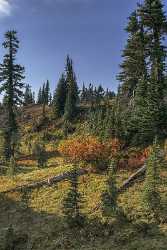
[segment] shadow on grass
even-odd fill
[[[34,154],[31,154],[27,155],[22,155],[19,157],[19,161],[30,161],[28,160],[35,161],[36,160],[36,156]],[[47,151],[47,157],[48,159],[53,157],[57,157],[60,156],[59,152],[56,150],[52,150],[54,151]]]
[[[136,248],[140,241],[142,241],[146,238],[152,239],[157,237],[161,240],[166,237],[160,232],[158,225],[154,224],[139,223],[137,224],[129,222],[114,221],[107,223],[103,223],[97,218],[86,220],[84,228],[68,228],[64,221],[63,217],[56,215],[40,211],[36,212],[31,208],[27,207],[23,202],[14,201],[12,197],[15,197],[16,194],[11,194],[10,198],[1,194],[0,197],[0,250],[10,250],[12,249],[5,249],[5,236],[8,228],[11,224],[15,233],[14,243],[15,245],[12,250],[20,250],[26,249],[37,250],[56,250],[61,249],[65,250],[70,249],[72,250],[87,249],[95,250],[110,249],[116,250],[121,249],[139,249],[141,248]],[[137,240],[136,247],[133,243]],[[158,248],[150,248],[154,250]],[[165,250],[167,248],[161,248]]]

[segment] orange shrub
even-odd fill
[[[135,169],[142,166],[144,164],[150,153],[151,148],[149,147],[143,150],[135,148],[128,150],[125,154],[123,158],[123,159],[120,160],[119,167],[122,168]]]
[[[120,151],[121,147],[121,145],[118,139],[116,138],[114,139],[108,140],[106,143],[106,144],[109,149],[112,156],[113,157],[117,156]]]
[[[78,136],[76,137],[72,137],[66,140],[62,141],[62,142],[59,146],[58,150],[64,157],[68,159],[72,162],[77,162],[96,163],[94,164],[103,163],[107,163],[110,157],[115,155],[119,147],[119,144],[117,140],[113,140],[105,143],[101,142],[97,137],[89,136]]]

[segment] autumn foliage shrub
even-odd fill
[[[117,139],[113,139],[102,142],[98,137],[94,136],[73,136],[61,142],[58,149],[61,154],[64,158],[73,163],[77,163],[82,162],[95,166],[101,169],[105,169],[108,165],[109,160],[118,156],[119,161],[119,165],[118,165],[120,169],[136,169],[142,166],[145,162],[149,155],[150,151],[149,147],[145,149],[135,148],[131,148],[121,152],[121,144]]]
[[[122,158],[119,163],[119,167],[122,168],[131,169],[135,169],[142,166],[145,162],[148,157],[149,157],[150,151],[150,147],[147,148],[142,150],[138,148],[132,148],[127,150],[124,154]]]
[[[106,167],[110,158],[115,156],[117,153],[120,147],[119,143],[116,139],[114,140],[108,141],[104,143],[99,140],[98,137],[90,136],[78,136],[76,137],[72,137],[68,139],[61,142],[58,149],[61,154],[67,159],[74,163],[82,162],[89,163],[96,166],[101,167]]]

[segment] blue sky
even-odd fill
[[[72,57],[78,81],[81,86],[83,81],[87,84],[91,82],[95,84],[101,84],[106,88],[113,90],[117,89],[118,82],[116,80],[116,75],[119,71],[119,65],[121,61],[121,51],[125,44],[127,36],[124,30],[127,22],[127,18],[136,7],[136,3],[142,1],[132,0],[0,0],[0,45],[3,41],[3,36],[6,31],[10,29],[17,29],[21,43],[21,47],[18,56],[18,62],[25,66],[26,70],[26,82],[32,85],[33,89],[38,90],[39,86],[49,78],[52,89],[54,89],[61,73],[64,69],[64,64],[67,53]],[[5,52],[0,48],[0,61]],[[165,8],[167,10],[167,0],[164,0]]]

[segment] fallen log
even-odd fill
[[[66,180],[70,179],[73,174],[73,171],[69,171],[62,174],[55,176],[52,177],[47,179],[48,180],[43,180],[38,182],[27,184],[20,186],[18,186],[14,188],[0,192],[2,194],[6,194],[12,192],[22,192],[26,190],[31,190],[45,186],[52,186],[52,185],[60,182]],[[86,169],[80,169],[75,173],[78,177],[83,175],[88,174],[89,171]]]
[[[146,170],[146,164],[144,165],[136,172],[127,179],[118,190],[118,193],[122,193],[123,192],[130,187],[133,186],[134,182],[135,184],[135,181],[141,178],[145,178],[144,177]]]
[[[26,191],[31,190],[45,186],[51,186],[62,181],[70,179],[73,173],[73,171],[69,171],[64,173],[38,182],[27,184],[3,191],[2,190],[1,194],[6,194],[12,192],[18,192],[28,190]],[[144,177],[144,175],[146,171],[146,165],[145,165],[142,167],[136,172],[127,179],[118,190],[118,192],[119,194],[125,191],[135,183],[135,181],[142,177]],[[88,169],[79,169],[76,173],[76,174],[78,177],[89,173]],[[94,210],[96,211],[101,205],[102,204],[98,204]]]
[[[120,194],[124,192],[130,187],[134,185],[138,179],[144,178],[146,171],[146,164],[142,166],[138,171],[133,174],[123,183],[121,187],[119,187],[117,191],[119,195]],[[96,212],[102,205],[102,203],[100,203],[90,212],[92,213]]]

